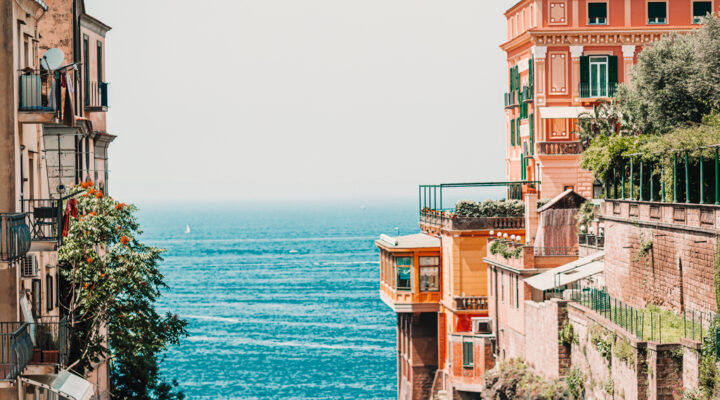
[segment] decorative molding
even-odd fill
[[[676,30],[659,31],[625,32],[531,32],[531,36],[538,45],[544,46],[567,45],[576,45],[574,46],[587,45],[642,45],[657,41],[664,37],[673,33],[683,33],[690,32],[690,29],[674,29]]]
[[[582,56],[583,54],[584,46],[570,46],[570,51],[572,59],[573,58],[578,58]]]
[[[547,47],[545,46],[533,46],[531,49],[534,58],[537,59],[545,59],[547,55]]]
[[[636,45],[623,45],[622,47],[623,57],[626,58],[634,58],[635,53],[636,49]]]

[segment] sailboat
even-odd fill
[[[188,234],[191,232],[189,225],[186,225],[185,233]]]

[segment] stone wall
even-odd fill
[[[712,205],[669,204],[608,200],[601,208],[600,218],[605,225],[605,275],[608,290],[612,296],[623,300],[633,306],[642,307],[648,304],[655,304],[677,312],[686,311],[716,312],[713,271],[716,248],[716,233],[719,226],[720,208]],[[636,259],[641,242],[652,242],[652,247],[648,256]]]
[[[699,368],[701,357],[700,353],[701,349],[701,343],[687,339],[681,339],[681,343],[683,346],[683,370],[682,381],[685,390],[697,389],[699,382]]]
[[[523,355],[517,355],[523,357],[526,361],[535,371],[544,376],[551,379],[557,378],[565,374],[570,364],[570,349],[566,346],[559,343],[559,332],[567,321],[567,302],[556,299],[541,303],[525,301],[525,326],[531,327],[525,337],[525,348],[532,350]]]

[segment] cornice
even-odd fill
[[[107,32],[112,29],[112,28],[99,20],[87,14],[82,14],[80,17],[81,24],[86,27],[98,34],[104,37]]]

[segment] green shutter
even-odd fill
[[[521,164],[520,166],[521,170],[521,180],[524,180],[524,163],[525,161],[524,156],[521,152],[520,158]]]
[[[529,119],[529,129],[530,149],[530,154],[534,156],[534,114],[530,114]]]
[[[581,56],[580,59],[580,82],[581,86],[583,84],[588,85],[590,80],[589,73],[590,69],[589,62],[590,57],[588,56]]]
[[[516,75],[516,86],[518,91],[522,90],[521,89],[521,81],[520,77],[519,66],[516,65],[515,69]]]
[[[533,66],[534,62],[533,59],[530,59],[529,62],[528,67],[529,65],[529,85],[531,88],[534,87],[534,79]]]
[[[515,144],[515,121],[513,118],[511,121],[511,146],[514,146]]]
[[[516,121],[516,145],[520,145],[521,144],[521,140],[520,125],[521,120],[518,118]]]
[[[619,63],[618,56],[608,56],[608,68],[609,88],[613,88],[618,82],[618,73]]]
[[[509,75],[510,91],[511,93],[514,89],[514,70],[515,69],[511,68],[509,70]]]

